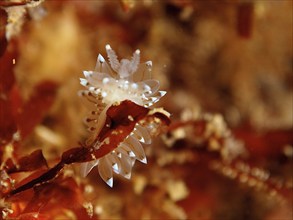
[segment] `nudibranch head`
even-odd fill
[[[128,99],[138,105],[148,108],[158,101],[167,93],[164,91],[159,91],[159,81],[150,78],[150,74],[152,66],[152,62],[150,61],[140,64],[140,51],[136,50],[130,60],[126,59],[122,59],[119,61],[115,52],[109,45],[106,45],[106,51],[108,56],[109,64],[102,55],[98,55],[96,66],[94,71],[83,71],[85,78],[80,78],[80,84],[87,88],[80,93],[94,104],[90,115],[86,120],[89,126],[89,130],[93,132],[92,136],[87,141],[87,145],[94,146],[97,150],[99,146],[96,138],[105,124],[107,109],[112,105]],[[97,166],[101,177],[111,188],[113,184],[113,171],[127,178],[130,178],[132,168],[136,160],[146,163],[147,162],[144,150],[141,143],[147,144],[151,144],[151,137],[148,129],[137,123],[132,131],[115,149],[104,156],[96,160],[82,164],[82,173],[85,177],[93,167]]]
[[[149,78],[152,66],[152,62],[150,60],[140,65],[140,50],[135,51],[131,60],[123,59],[119,62],[115,53],[109,45],[106,45],[106,50],[108,55],[110,67],[102,55],[98,55],[96,67],[94,71],[84,71],[85,78],[80,79],[81,84],[86,87],[93,95],[101,97],[103,103],[106,105],[128,99],[139,105],[146,107],[149,107],[158,101],[161,97],[165,95],[166,91],[159,91],[159,81]]]

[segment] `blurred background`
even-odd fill
[[[78,208],[60,194],[54,202],[44,204],[37,213],[42,214],[44,219],[80,219],[90,215],[94,219],[174,219],[225,220],[242,219],[287,220],[292,219],[292,163],[293,147],[292,126],[293,122],[292,25],[292,0],[232,0],[228,1],[148,0],[131,0],[61,1],[48,0],[44,1],[5,1],[1,4],[1,76],[4,81],[7,69],[13,72],[15,84],[24,103],[37,93],[36,87],[45,82],[53,83],[56,92],[49,106],[31,110],[31,118],[35,111],[43,112],[33,127],[20,142],[15,150],[15,155],[22,155],[41,148],[51,167],[63,152],[83,142],[88,134],[83,120],[88,111],[84,100],[76,95],[82,87],[78,84],[83,70],[93,70],[99,53],[106,57],[105,45],[110,44],[120,58],[130,58],[135,49],[141,49],[141,62],[153,60],[152,78],[160,80],[161,88],[168,92],[155,107],[162,107],[171,113],[172,125],[160,136],[155,138],[153,144],[145,147],[148,158],[148,165],[136,163],[130,181],[115,176],[113,189],[109,188],[100,178],[97,171],[93,170],[86,179],[80,179],[77,165],[67,167],[63,175],[71,177],[76,200],[82,205]],[[8,66],[6,53],[13,50],[13,65]],[[29,209],[19,207],[19,215],[25,216]],[[56,205],[65,199],[67,205]],[[49,199],[44,195],[43,200]]]

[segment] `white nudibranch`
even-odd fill
[[[93,108],[89,116],[86,120],[89,126],[89,130],[93,133],[86,144],[99,147],[99,143],[94,143],[96,135],[98,135],[105,123],[107,110],[111,105],[124,100],[129,100],[137,104],[147,108],[159,101],[161,97],[165,95],[166,91],[159,91],[159,81],[150,78],[150,74],[153,62],[149,61],[140,64],[140,51],[136,50],[133,54],[131,60],[123,59],[119,61],[115,52],[109,45],[105,45],[109,61],[109,65],[102,55],[98,55],[96,66],[94,71],[83,71],[85,78],[80,78],[80,84],[87,88],[79,93],[93,103]],[[101,158],[90,162],[82,163],[81,168],[82,175],[85,176],[91,171],[93,167],[98,166],[98,170],[101,177],[111,188],[113,184],[113,172],[119,174],[128,179],[131,177],[131,170],[136,160],[147,163],[145,153],[141,143],[147,144],[151,144],[151,137],[147,128],[142,126],[137,123],[134,129],[126,139],[118,145],[116,149]]]

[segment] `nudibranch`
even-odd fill
[[[148,108],[158,101],[167,93],[164,91],[159,91],[159,81],[152,79],[150,75],[152,66],[152,62],[148,61],[144,63],[140,63],[140,50],[135,51],[131,59],[122,59],[119,61],[115,52],[109,45],[106,45],[106,50],[109,62],[109,64],[100,53],[98,56],[96,66],[94,71],[83,71],[85,78],[80,78],[80,84],[87,88],[81,92],[81,95],[86,97],[89,101],[93,103],[90,116],[85,120],[92,134],[87,140],[86,145],[91,146],[98,150],[100,145],[96,138],[105,125],[106,117],[106,113],[110,106],[112,106],[125,100],[129,100],[137,105]],[[119,174],[128,179],[131,177],[131,171],[136,159],[143,163],[147,163],[146,156],[142,144],[151,144],[151,137],[149,128],[143,126],[142,124],[136,123],[132,132],[112,151],[100,158],[89,162],[82,163],[81,168],[82,175],[85,176],[91,171],[93,167],[97,166],[101,177],[111,188],[113,184],[113,172]],[[131,120],[131,115],[128,119]]]

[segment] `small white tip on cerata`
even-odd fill
[[[160,96],[162,97],[168,92],[165,91],[159,91]]]
[[[91,71],[83,71],[83,73],[85,77],[89,77],[91,75]]]
[[[113,185],[113,177],[109,179],[108,179],[106,183],[108,184],[106,185],[109,185],[112,189]]]
[[[98,58],[99,62],[104,63],[105,61],[104,57],[100,54],[99,53]]]
[[[128,153],[130,157],[135,157],[136,156],[133,151],[129,151]]]
[[[112,49],[110,45],[108,44],[105,46],[106,50],[111,50]]]
[[[140,160],[142,163],[147,164],[147,160],[145,156],[142,160]]]
[[[86,79],[82,78],[80,78],[80,84],[84,86],[86,86],[88,82]]]
[[[119,168],[117,163],[116,163],[112,166],[115,171],[119,171]]]
[[[123,176],[127,179],[130,179],[131,177],[131,173],[128,173]]]
[[[152,67],[152,61],[147,61],[145,64],[150,67]]]

